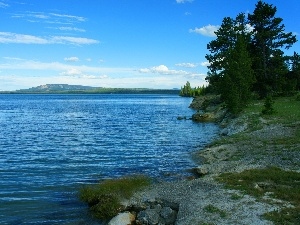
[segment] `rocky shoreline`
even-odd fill
[[[278,144],[271,144],[265,145],[265,141],[279,138],[290,137],[296,131],[295,127],[300,125],[299,121],[293,126],[278,124],[272,124],[265,120],[258,114],[244,114],[236,118],[230,117],[226,112],[218,103],[218,99],[213,99],[213,104],[207,104],[205,99],[195,99],[191,105],[194,109],[198,110],[197,114],[200,115],[206,114],[205,118],[210,118],[209,121],[213,120],[218,122],[223,129],[220,134],[220,142],[217,141],[204,149],[194,154],[195,159],[201,162],[201,165],[195,169],[202,177],[189,180],[185,180],[174,182],[166,182],[154,184],[145,190],[137,193],[127,202],[125,203],[133,221],[122,223],[115,218],[108,224],[112,225],[121,224],[138,224],[161,225],[174,224],[178,225],[223,224],[247,224],[268,225],[273,223],[263,218],[262,215],[267,212],[271,212],[289,204],[284,202],[278,203],[275,198],[267,202],[259,202],[253,197],[243,194],[236,190],[226,189],[223,184],[219,183],[215,178],[222,173],[229,172],[240,172],[247,169],[262,168],[269,166],[276,166],[286,170],[299,171],[300,160],[299,151],[278,151],[278,148],[284,148],[284,146],[278,146]],[[299,143],[295,148],[300,148]],[[255,118],[255,122],[253,125],[253,118]]]

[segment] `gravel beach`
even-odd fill
[[[164,182],[155,184],[142,192],[136,193],[131,200],[131,204],[142,204],[142,202],[153,201],[156,199],[161,199],[178,204],[179,208],[175,225],[228,224],[246,224],[266,225],[274,223],[266,220],[261,216],[265,213],[280,209],[281,207],[289,205],[289,203],[271,199],[268,201],[258,201],[253,197],[243,194],[236,190],[231,190],[224,187],[224,185],[215,180],[215,177],[222,173],[229,172],[240,172],[247,169],[260,168],[264,168],[268,166],[276,166],[286,170],[291,170],[300,172],[300,157],[299,153],[300,145],[296,144],[287,148],[284,144],[272,143],[272,140],[288,137],[293,135],[297,126],[300,126],[299,122],[292,125],[274,124],[270,124],[258,115],[253,115],[257,117],[259,122],[254,130],[248,123],[249,118],[244,116],[233,119],[227,120],[226,125],[221,125],[230,130],[225,132],[231,134],[219,138],[223,140],[218,145],[218,141],[196,153],[193,157],[202,164],[198,165],[207,171],[206,175],[199,178],[174,182]],[[242,135],[244,138],[237,138]]]

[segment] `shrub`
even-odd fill
[[[88,185],[80,189],[79,193],[80,199],[88,204],[95,217],[102,219],[107,219],[111,218],[122,210],[121,200],[130,198],[134,193],[134,192],[142,189],[150,184],[150,178],[143,176],[132,176],[130,177],[125,177],[117,179],[112,179],[106,180],[97,184],[92,185]]]
[[[264,107],[263,111],[262,109],[262,114],[266,115],[270,115],[275,113],[275,111],[273,107],[274,102],[272,96],[270,95],[268,95],[265,100]]]

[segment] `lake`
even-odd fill
[[[93,183],[103,179],[112,178],[133,174],[146,174],[156,179],[180,179],[188,175],[186,170],[196,165],[191,158],[191,153],[201,148],[212,140],[218,134],[218,127],[212,123],[195,123],[190,120],[177,120],[178,115],[190,117],[195,112],[188,107],[192,100],[191,98],[184,98],[174,95],[119,95],[115,94],[99,95],[23,95],[13,94],[9,95],[1,94],[0,102],[0,224],[96,224],[89,213],[87,206],[79,201],[77,196],[79,188],[84,184]]]

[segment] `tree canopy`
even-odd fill
[[[205,56],[210,65],[208,67],[209,71],[206,79],[209,83],[210,89],[221,95],[227,106],[232,112],[236,113],[242,109],[250,98],[251,92],[254,91],[262,98],[274,93],[279,94],[283,94],[295,91],[299,91],[300,69],[300,56],[296,53],[292,56],[285,55],[284,49],[289,49],[297,41],[296,36],[289,32],[285,32],[285,26],[282,18],[276,17],[277,7],[259,0],[255,6],[254,11],[247,16],[243,13],[238,14],[235,18],[225,17],[220,27],[215,33],[217,38],[208,43],[207,47],[210,53]]]

